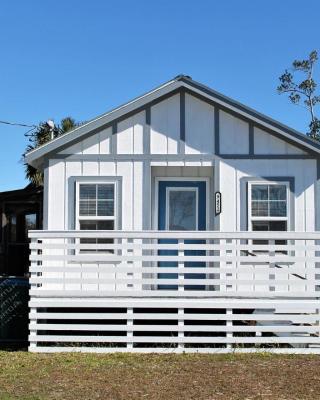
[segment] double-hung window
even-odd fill
[[[117,229],[117,207],[116,202],[117,190],[117,186],[116,182],[93,183],[77,182],[76,199],[76,228],[82,230],[112,230]],[[101,244],[112,243],[113,241],[109,239],[82,239],[80,243],[97,243]]]
[[[289,226],[289,182],[249,182],[248,187],[248,231],[287,231]],[[260,240],[254,240],[252,244],[260,244],[258,245],[268,244],[268,241]],[[280,245],[286,243],[286,241],[280,240],[276,240],[275,243]]]
[[[289,182],[249,182],[248,193],[248,198],[249,202],[248,207],[248,227],[250,231],[284,231],[288,230],[289,222]]]

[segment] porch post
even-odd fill
[[[127,349],[133,349],[133,312],[133,308],[127,308]]]
[[[36,325],[37,321],[37,308],[30,307],[29,320],[29,332],[30,330],[29,339],[29,351],[35,351],[37,347],[37,343],[36,338],[37,334],[37,330],[34,325]],[[30,265],[30,274],[31,282],[32,282],[32,277],[37,277],[38,273],[33,271],[38,264],[38,261],[31,260]],[[38,251],[35,247],[34,249],[36,242],[37,244],[37,239],[35,238],[31,238],[30,245],[31,249],[30,254],[31,256],[36,255],[37,255]],[[30,286],[30,290],[35,289],[37,288],[38,284],[35,283],[31,283]],[[32,297],[30,294],[30,301],[32,301]]]
[[[178,327],[179,331],[178,332],[178,338],[184,338],[184,310],[183,308],[179,308],[178,311]],[[178,344],[178,349],[184,349],[184,343],[180,342]]]
[[[179,281],[182,280],[184,281],[184,263],[183,258],[184,254],[184,250],[180,249],[180,247],[184,244],[184,240],[183,239],[179,239],[178,242],[178,256],[181,257],[181,262],[179,259],[178,266],[178,279]],[[180,291],[184,291],[184,282],[178,284],[178,290]]]

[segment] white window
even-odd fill
[[[76,225],[78,229],[89,230],[110,230],[117,229],[116,195],[116,182],[104,183],[77,183],[77,218]]]
[[[251,231],[284,231],[288,230],[289,222],[289,182],[249,182],[248,191],[248,229]]]
[[[87,183],[77,182],[76,197],[76,229],[85,230],[113,230],[118,229],[117,222],[117,206],[116,202],[117,194],[117,186],[116,182],[92,183]],[[80,243],[97,243],[102,244],[113,243],[113,239],[81,239]]]

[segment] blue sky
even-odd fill
[[[233,0],[216,1],[210,0],[113,1],[93,0],[89,1],[71,0],[34,0],[28,1],[2,0],[0,11],[0,120],[36,124],[52,117],[57,123],[62,118],[69,115],[80,121],[90,119],[147,91],[181,73],[190,75],[195,79],[278,120],[304,132],[307,124],[307,115],[305,109],[291,105],[285,97],[276,93],[278,78],[285,68],[290,66],[293,59],[305,57],[313,49],[320,50],[320,35],[319,28],[320,2],[316,0],[305,2],[294,0],[275,1]],[[24,137],[25,129],[0,125],[1,144],[0,151],[0,191],[18,188],[26,184],[21,157],[28,140]]]

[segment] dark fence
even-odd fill
[[[26,344],[28,339],[28,304],[29,296],[28,292],[29,288],[29,284],[28,279],[20,278],[0,278],[0,345],[13,344]]]

